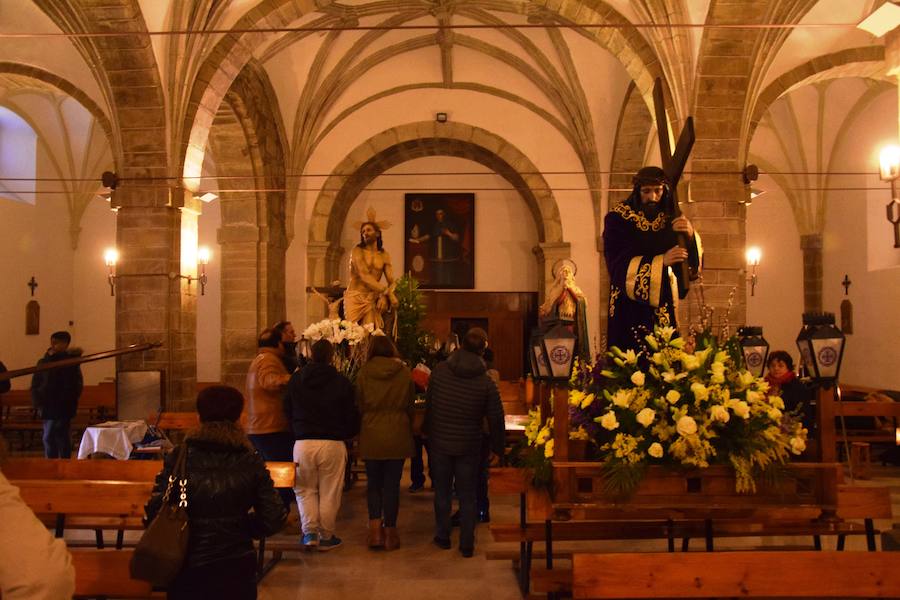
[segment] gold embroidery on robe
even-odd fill
[[[626,294],[629,299],[636,300],[634,295],[635,283],[635,279],[642,260],[642,256],[637,256],[632,258],[629,263],[626,275],[625,288]]]
[[[624,202],[612,208],[611,211],[620,215],[624,219],[628,221],[633,221],[639,230],[646,232],[651,230],[655,232],[662,230],[665,226],[666,222],[666,213],[661,213],[651,222],[642,214],[636,212]]]
[[[655,311],[656,320],[656,324],[663,327],[671,326],[670,318],[666,306],[657,307]]]
[[[609,302],[609,306],[608,317],[615,317],[615,309],[616,303],[620,294],[620,290],[615,286],[611,286],[610,293]]]
[[[662,283],[664,274],[663,255],[657,255],[652,260],[650,274],[650,291],[649,302],[651,306],[656,307],[660,305],[661,299]]]
[[[645,262],[640,268],[636,276],[635,287],[635,296],[637,300],[648,301],[650,300],[651,265]]]

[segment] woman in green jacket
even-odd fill
[[[409,370],[401,361],[394,345],[387,336],[375,336],[372,340],[368,360],[358,373],[356,395],[361,418],[359,452],[365,463],[367,478],[367,500],[369,516],[368,547],[394,550],[400,546],[396,526],[399,505],[399,490],[404,461],[413,454],[412,424],[414,407],[414,387]]]

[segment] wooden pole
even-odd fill
[[[31,367],[26,368],[0,372],[0,381],[6,380],[39,372],[49,370],[110,358],[126,354],[145,351],[162,346],[162,342],[155,342],[153,343],[138,344],[125,347],[69,359],[47,363]]]
[[[833,383],[820,383],[817,392],[816,418],[818,429],[818,462],[834,465],[834,468],[828,468],[821,471],[819,488],[820,500],[824,507],[819,517],[821,521],[835,521],[839,520],[836,513],[837,501],[838,469],[836,450],[835,411],[835,395],[836,389]]]

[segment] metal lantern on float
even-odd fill
[[[531,335],[529,349],[529,355],[531,366],[532,375],[535,380],[544,380],[550,377],[551,371],[544,352],[543,341],[543,335],[540,328],[534,328]]]
[[[841,364],[845,340],[845,336],[835,324],[835,318],[833,313],[803,313],[803,327],[798,335],[796,342],[802,358],[807,367],[812,369],[812,378],[819,381],[833,382],[837,380]]]
[[[769,345],[763,336],[762,327],[754,326],[745,326],[738,329],[738,335],[746,367],[751,373],[757,377],[762,377],[769,350]]]
[[[543,335],[542,343],[545,359],[549,364],[550,374],[549,379],[560,382],[569,380],[574,360],[574,352],[576,339],[570,328],[565,326],[560,322],[555,322]]]

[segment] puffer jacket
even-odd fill
[[[188,512],[190,532],[185,568],[197,567],[229,559],[235,559],[254,554],[252,539],[274,534],[283,527],[286,517],[284,506],[263,461],[237,424],[225,422],[202,423],[199,429],[188,434],[185,439],[187,446]],[[166,457],[163,469],[157,477],[151,497],[145,508],[147,524],[152,520],[160,510],[168,479],[180,451],[180,445]]]
[[[502,457],[505,439],[504,412],[497,387],[487,374],[484,361],[476,354],[461,349],[456,351],[445,361],[438,364],[432,372],[426,395],[425,429],[429,440],[429,451],[454,456],[477,454],[481,451],[483,418],[487,417],[492,451]]]
[[[412,456],[414,447],[412,432],[415,392],[409,369],[397,359],[379,356],[370,359],[359,371],[356,383],[356,396],[361,418],[359,452],[362,459],[400,459]]]
[[[289,382],[285,402],[285,410],[296,440],[348,440],[359,433],[359,414],[355,404],[353,387],[347,378],[341,374],[330,364],[311,362],[300,371],[296,371]]]
[[[77,406],[83,387],[83,378],[80,366],[74,365],[35,373],[32,378],[31,391],[33,407],[40,409],[42,420],[65,420],[72,419],[77,411]],[[39,365],[80,357],[83,352],[78,348],[70,348],[65,351],[52,354],[48,353],[38,361]]]

